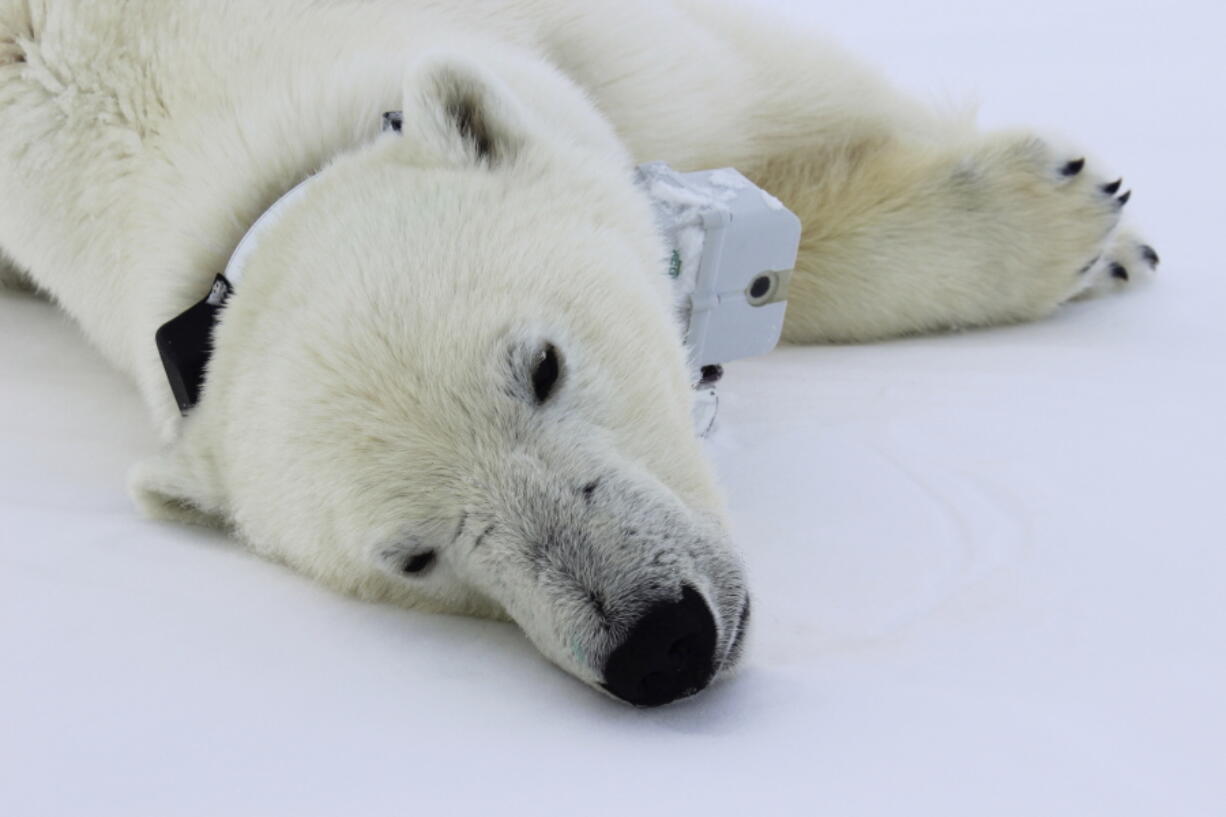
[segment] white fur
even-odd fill
[[[1058,171],[1069,160],[1028,135],[978,135],[968,121],[943,118],[903,98],[814,34],[746,9],[701,2],[518,0],[320,2],[0,0],[0,281],[17,282],[20,268],[76,318],[90,339],[137,382],[169,448],[133,471],[134,496],[149,514],[229,526],[254,549],[344,591],[411,605],[513,617],[551,660],[598,686],[602,662],[646,606],[694,584],[716,614],[725,669],[734,663],[745,581],[723,529],[720,498],[691,431],[685,357],[669,311],[662,247],[630,172],[635,161],[665,160],[682,169],[734,165],[797,211],[807,227],[785,331],[792,341],[851,340],[1039,317],[1103,277],[1079,274],[1113,235],[1120,209],[1089,170],[1068,178]],[[308,191],[262,232],[240,288],[222,315],[202,402],[185,421],[178,417],[153,344],[155,328],[201,297],[254,220],[288,188],[319,170]],[[546,342],[559,349],[565,370],[555,393],[540,407],[531,396],[531,370]],[[419,577],[401,573],[405,559],[431,548],[439,560]],[[403,134],[379,133],[381,112],[404,109]]]

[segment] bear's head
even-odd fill
[[[649,203],[634,185],[629,155],[577,89],[547,67],[509,64],[496,76],[461,60],[437,57],[416,67],[406,85],[402,128],[337,159],[312,180],[309,190],[262,237],[214,333],[215,349],[202,395],[169,451],[134,471],[135,495],[154,516],[220,519],[256,550],[349,593],[429,609],[511,617],[549,659],[588,683],[636,705],[658,705],[694,692],[737,663],[750,609],[742,568],[724,529],[720,499],[692,426],[688,367]],[[537,88],[530,105],[510,87]]]

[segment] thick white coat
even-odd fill
[[[720,497],[690,428],[686,360],[668,303],[659,240],[629,171],[637,161],[664,160],[682,169],[733,165],[779,196],[807,225],[785,330],[792,341],[853,340],[1041,317],[1075,294],[1116,286],[1112,265],[1125,265],[1134,280],[1147,269],[1145,247],[1116,229],[1121,207],[1089,169],[1067,173],[1069,159],[1028,134],[979,135],[966,117],[947,118],[908,101],[810,31],[752,9],[697,2],[518,0],[320,2],[0,0],[0,282],[34,284],[68,310],[92,341],[139,385],[168,449],[133,471],[133,493],[148,514],[228,525],[252,548],[346,592],[417,606],[513,617],[549,658],[595,686],[604,660],[649,603],[695,585],[717,616],[723,668],[736,663],[746,602],[743,572],[724,533]],[[254,220],[287,189],[318,170],[310,191],[263,236],[218,329],[203,401],[184,421],[173,404],[152,339],[158,326],[201,297]],[[532,394],[533,370],[547,344],[559,351],[563,373],[546,401]],[[380,133],[382,111],[405,110],[403,133]],[[430,550],[438,557],[428,571],[406,576],[405,561]]]

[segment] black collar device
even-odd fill
[[[224,274],[218,274],[207,296],[184,312],[161,326],[156,333],[156,344],[174,396],[180,410],[184,415],[198,402],[211,352],[211,337],[219,313],[234,289]]]

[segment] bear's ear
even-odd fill
[[[226,523],[220,491],[205,459],[191,454],[191,445],[181,438],[165,450],[136,464],[129,473],[129,490],[138,507],[150,518],[223,528]]]
[[[500,80],[465,59],[448,54],[425,57],[410,73],[405,86],[404,110],[400,133],[417,147],[426,150],[433,160],[454,166],[483,165],[492,167],[513,161],[524,144],[527,128],[524,113],[514,95]]]

